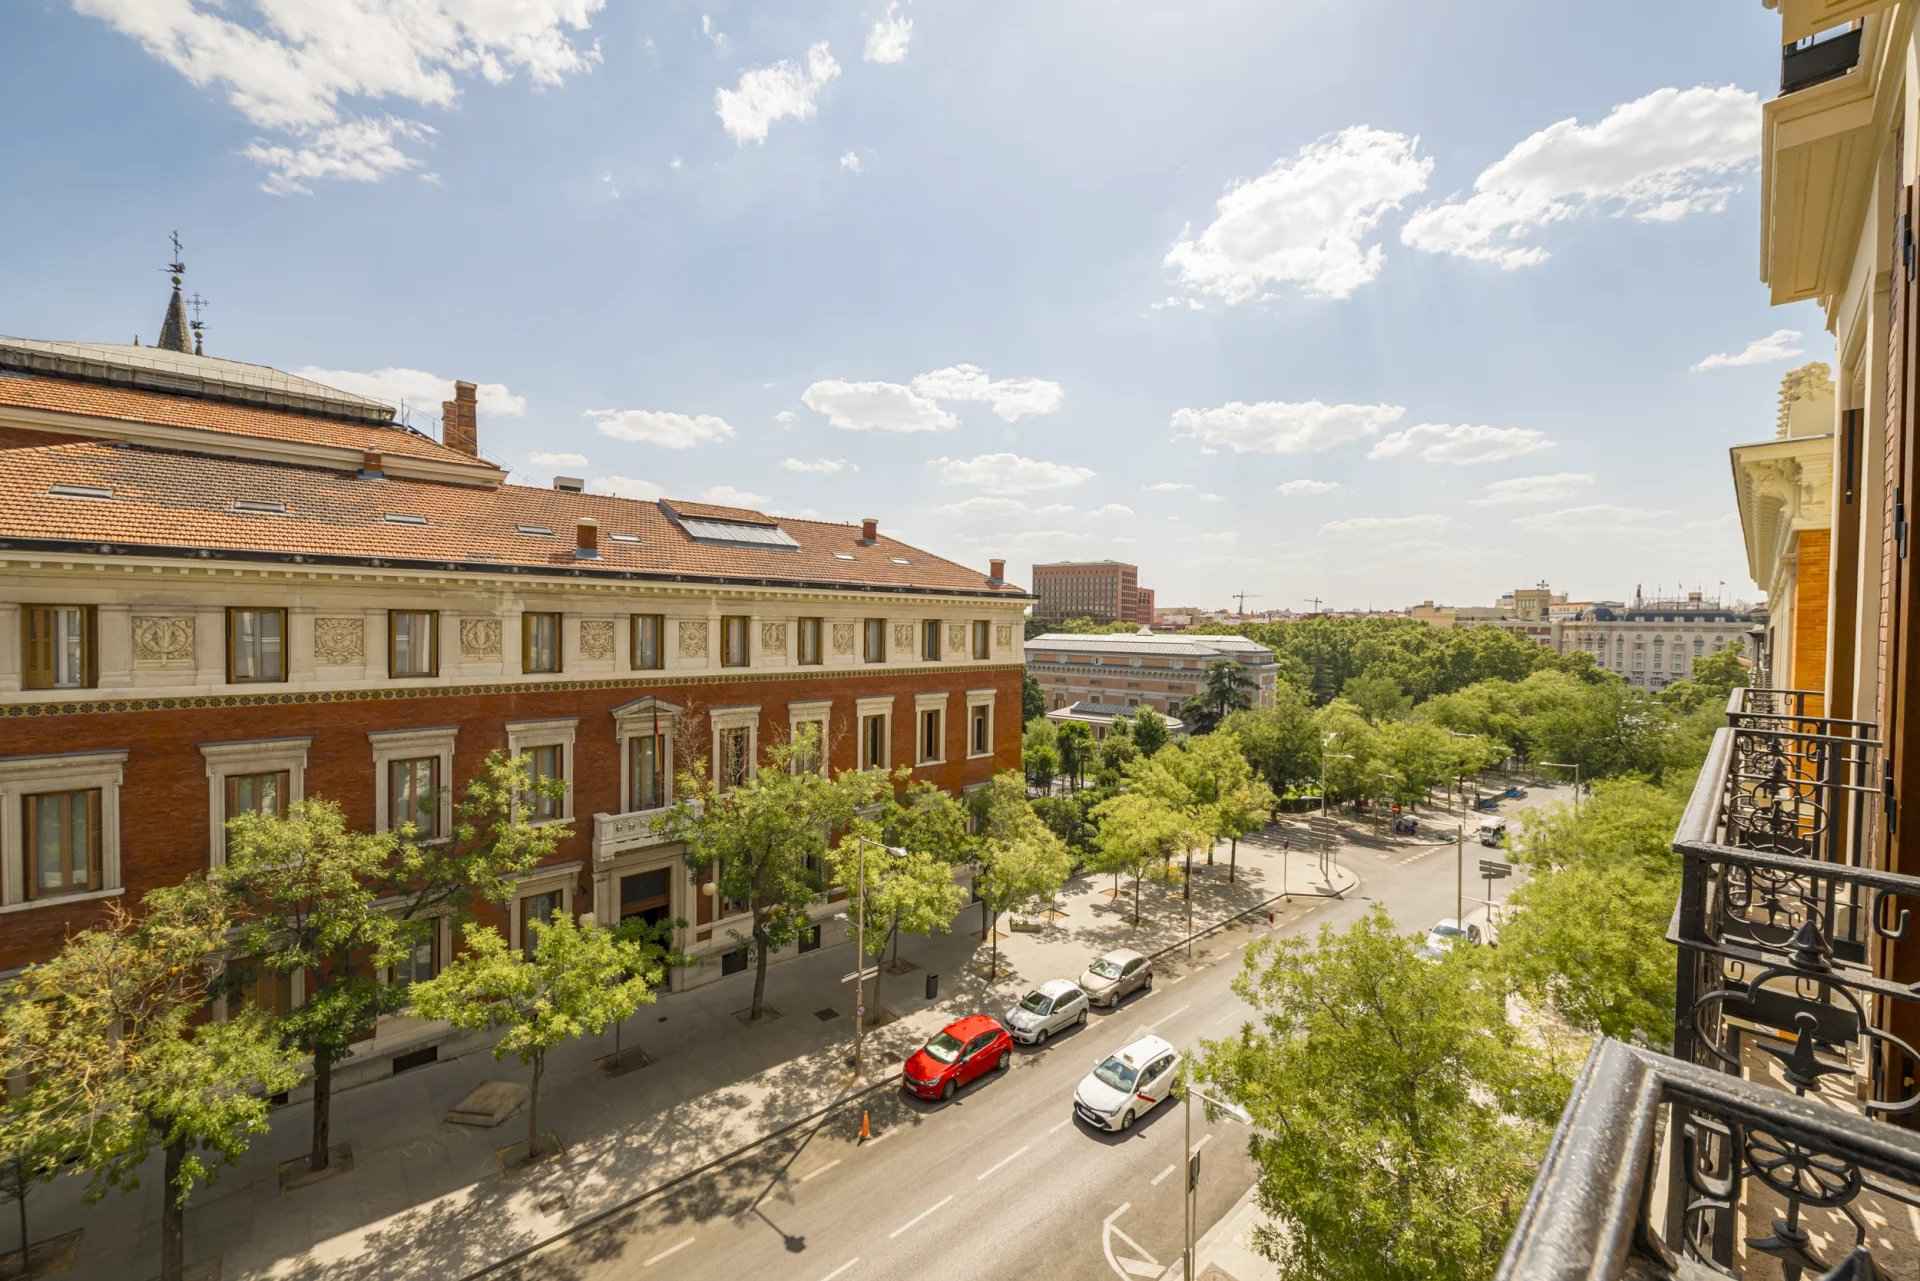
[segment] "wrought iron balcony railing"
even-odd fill
[[[1920,1112],[1911,1070],[1920,1055],[1903,1035],[1920,1022],[1920,987],[1888,977],[1884,957],[1911,934],[1910,909],[1920,901],[1920,880],[1865,866],[1863,838],[1874,816],[1877,743],[1872,725],[1820,716],[1818,696],[1800,691],[1735,691],[1673,843],[1682,861],[1682,887],[1668,935],[1679,950],[1673,1056],[1603,1044],[1581,1077],[1503,1270],[1502,1278],[1663,1276],[1817,1278],[1871,1277],[1895,1255],[1910,1267],[1920,1247],[1920,1137],[1885,1121]],[[1566,1200],[1573,1177],[1589,1177],[1584,1204]],[[1617,1150],[1604,1180],[1595,1153],[1569,1147]],[[1560,1243],[1536,1248],[1527,1238],[1541,1233]],[[1577,1247],[1593,1250],[1575,1270]]]

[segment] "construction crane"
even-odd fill
[[[1251,596],[1257,598],[1262,594],[1256,593],[1243,592],[1230,594],[1229,598],[1238,601],[1237,615],[1245,617],[1245,600]]]
[[[1317,596],[1306,598],[1302,598],[1313,605],[1313,613],[1317,614],[1321,612],[1323,603],[1323,599]]]

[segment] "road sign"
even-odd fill
[[[1506,878],[1512,873],[1512,864],[1490,859],[1480,859],[1479,864],[1481,878],[1490,880]]]
[[[1189,1157],[1187,1177],[1187,1188],[1190,1193],[1196,1189],[1199,1180],[1201,1156],[1196,1152]]]

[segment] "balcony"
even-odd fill
[[[1863,35],[1862,27],[1857,23],[1846,28],[1813,36],[1782,47],[1781,94],[1790,94],[1848,73],[1858,65]]]
[[[1502,1280],[1723,1277],[1834,1281],[1911,1274],[1920,1255],[1920,1135],[1903,1125],[1920,1112],[1910,1067],[1920,1055],[1897,1030],[1920,1021],[1920,989],[1888,978],[1893,950],[1917,932],[1909,908],[1920,901],[1920,880],[1869,867],[1862,835],[1878,820],[1878,751],[1873,725],[1818,716],[1819,696],[1799,691],[1735,691],[1673,843],[1684,873],[1669,938],[1679,950],[1673,1056],[1602,1041],[1580,1076],[1502,1265]]]

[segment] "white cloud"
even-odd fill
[[[860,471],[858,465],[850,461],[842,459],[829,459],[805,460],[789,457],[783,460],[781,464],[782,469],[791,472],[804,474],[835,475]]]
[[[1341,489],[1339,482],[1324,481],[1311,479],[1296,479],[1278,484],[1277,492],[1285,496],[1318,496]]]
[[[839,165],[843,170],[857,174],[863,171],[864,165],[862,159],[856,151],[850,150],[840,156]]]
[[[1722,212],[1736,186],[1734,175],[1758,164],[1761,114],[1758,96],[1737,86],[1661,89],[1617,107],[1592,126],[1568,117],[1532,134],[1479,174],[1470,197],[1419,209],[1402,227],[1401,240],[1415,249],[1452,254],[1510,269],[1537,265],[1549,256],[1546,250],[1528,241],[1548,225],[1595,210],[1646,222],[1671,222],[1694,214]]]
[[[549,467],[570,467],[583,468],[589,465],[589,459],[583,454],[569,452],[533,451],[528,456],[528,461],[532,464]]]
[[[1337,538],[1409,540],[1429,538],[1444,533],[1452,524],[1450,517],[1434,514],[1392,517],[1358,517],[1328,522],[1321,526],[1321,534]]]
[[[1200,501],[1211,503],[1222,503],[1228,500],[1222,495],[1214,492],[1206,492],[1198,495]]]
[[[1224,448],[1236,453],[1295,454],[1323,451],[1363,439],[1398,421],[1405,413],[1404,407],[1384,404],[1325,404],[1319,401],[1242,403],[1237,401],[1209,409],[1180,408],[1170,417],[1174,440],[1191,439],[1211,449]]]
[[[729,43],[729,37],[717,28],[710,15],[702,13],[701,18],[701,32],[709,41],[716,52],[724,52]]]
[[[664,488],[650,481],[619,475],[609,475],[593,479],[588,486],[589,491],[643,501],[653,501],[664,496]]]
[[[1505,506],[1564,501],[1573,498],[1595,483],[1595,476],[1589,473],[1564,472],[1510,478],[1490,483],[1481,497],[1471,500],[1473,506]]]
[[[890,0],[885,14],[872,25],[866,41],[864,55],[866,61],[884,64],[896,64],[906,59],[913,26],[912,20],[900,15],[898,0]]]
[[[805,120],[816,115],[818,96],[825,86],[840,75],[840,68],[830,52],[829,43],[822,41],[808,47],[804,67],[789,60],[743,72],[735,88],[715,90],[715,110],[729,136],[741,145],[747,142],[765,143],[770,125],[784,119]]]
[[[725,484],[719,484],[706,488],[700,496],[703,501],[721,505],[757,509],[766,505],[769,501],[765,496]]]
[[[222,89],[230,105],[255,127],[285,135],[285,142],[256,141],[241,153],[269,169],[265,188],[277,194],[304,192],[312,179],[371,181],[416,167],[399,144],[423,139],[431,130],[415,120],[355,116],[342,105],[361,99],[444,109],[457,104],[460,78],[475,76],[497,86],[524,72],[536,86],[552,87],[589,70],[601,59],[598,44],[578,42],[606,0],[539,0],[478,4],[457,0],[362,0],[348,5],[277,0],[72,0],[76,12],[103,20],[197,87]]]
[[[1428,463],[1466,465],[1500,462],[1553,448],[1554,443],[1538,430],[1473,425],[1420,424],[1388,434],[1375,443],[1367,456],[1372,459],[1385,459],[1410,455]]]
[[[674,171],[678,171],[684,169],[684,160],[681,156],[675,155],[669,160],[669,168]]]
[[[393,367],[370,371],[339,370],[308,366],[292,369],[292,374],[353,394],[370,397],[409,411],[414,416],[438,417],[442,403],[454,399],[454,380],[421,370]],[[526,397],[514,393],[503,383],[478,384],[476,390],[477,413],[481,416],[521,417],[527,411]]]
[[[1780,329],[1766,336],[1754,340],[1738,353],[1717,353],[1709,355],[1690,367],[1692,372],[1701,372],[1719,368],[1741,367],[1791,358],[1802,354],[1800,330]]]
[[[942,457],[931,460],[928,465],[936,470],[944,482],[951,484],[965,484],[1006,493],[1023,493],[1074,487],[1084,483],[1096,474],[1091,468],[1033,459],[1010,453],[993,453],[965,459]]]
[[[991,379],[986,371],[973,364],[962,364],[920,374],[912,380],[912,389],[921,396],[937,400],[986,402],[997,416],[1008,422],[1017,422],[1021,417],[1045,415],[1058,411],[1064,403],[1064,391],[1060,383],[1035,377]]]
[[[1131,518],[1135,516],[1134,510],[1124,504],[1110,502],[1090,510],[1086,513],[1089,517],[1098,518]]]
[[[1357,125],[1307,145],[1292,158],[1279,160],[1263,176],[1234,183],[1217,202],[1214,220],[1196,237],[1185,232],[1163,259],[1186,290],[1239,304],[1272,297],[1280,286],[1294,285],[1311,295],[1343,299],[1378,276],[1384,261],[1383,249],[1371,237],[1384,215],[1426,187],[1433,161],[1417,155],[1416,137]]]
[[[1573,539],[1580,539],[1612,535],[1646,535],[1671,529],[1671,514],[1665,511],[1612,504],[1593,504],[1519,516],[1512,523],[1521,529]]]
[[[806,388],[801,397],[803,405],[827,417],[832,426],[845,430],[911,433],[951,430],[959,425],[957,417],[906,385],[876,381],[856,382],[833,379],[817,381]]]
[[[602,435],[618,440],[650,444],[669,449],[681,450],[729,439],[734,435],[734,428],[722,418],[710,415],[689,415],[666,411],[630,409],[593,409],[586,412]]]
[[[1149,484],[1143,487],[1149,492],[1158,493],[1171,493],[1192,490],[1196,488],[1193,484],[1184,482],[1172,482],[1168,481]]]

